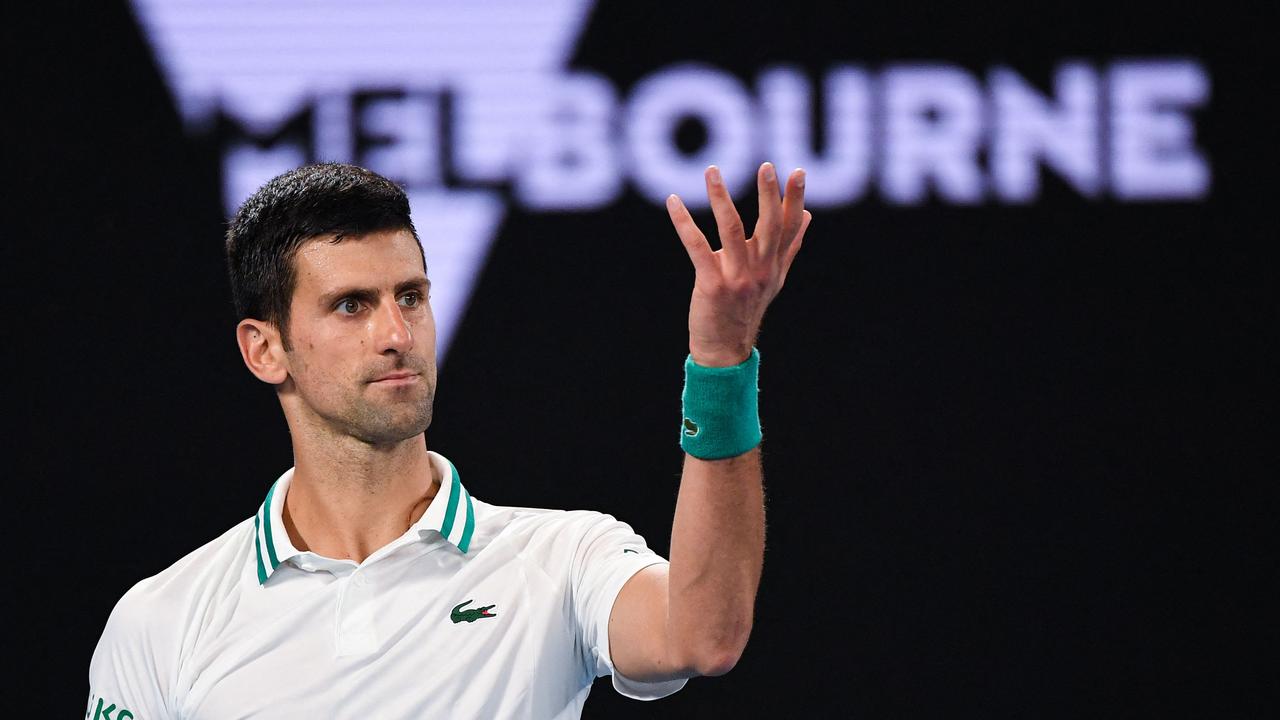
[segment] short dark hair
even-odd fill
[[[409,201],[403,189],[390,180],[372,171],[349,164],[323,163],[300,167],[273,178],[244,202],[230,222],[226,237],[226,253],[234,304],[239,319],[256,318],[276,324],[288,349],[289,310],[296,283],[295,254],[304,241],[320,236],[334,235],[333,241],[378,231],[407,229],[418,239],[410,217]]]

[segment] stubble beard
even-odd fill
[[[294,385],[305,414],[313,419],[307,423],[322,434],[335,438],[345,436],[371,446],[390,446],[422,434],[431,425],[436,383],[436,366],[432,359],[402,356],[395,364],[395,369],[409,370],[418,374],[418,383],[402,388],[372,388],[372,380],[388,372],[388,368],[369,368],[337,397],[325,392],[322,388],[346,385],[351,380],[339,380],[335,377],[316,376]],[[294,361],[300,377],[310,376],[305,358],[297,357]]]
[[[429,373],[423,372],[420,382],[425,386],[417,390],[422,397],[407,398],[397,398],[387,403],[373,403],[364,395],[349,405],[349,411],[336,420],[346,434],[368,445],[386,445],[398,443],[422,434],[430,425],[433,417],[434,385]]]

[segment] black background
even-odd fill
[[[624,700],[599,682],[586,717],[1265,716],[1275,709],[1261,689],[1274,673],[1275,601],[1262,582],[1276,567],[1265,543],[1274,535],[1275,335],[1274,124],[1256,107],[1275,91],[1260,18],[1210,4],[1041,6],[688,2],[642,10],[597,6],[573,64],[607,74],[621,89],[675,60],[703,60],[750,80],[766,65],[794,61],[817,75],[832,63],[931,60],[957,63],[977,73],[1007,63],[1043,87],[1061,59],[1192,56],[1207,64],[1214,96],[1195,119],[1215,180],[1206,202],[1123,204],[1083,199],[1049,176],[1040,202],[1027,206],[889,208],[872,197],[841,211],[821,211],[760,339],[770,534],[754,635],[738,668],[653,705]],[[8,306],[7,518],[11,652],[21,663],[21,685],[6,695],[33,703],[30,717],[76,715],[84,705],[88,661],[109,611],[122,592],[247,516],[292,455],[275,397],[241,366],[221,253],[220,151],[213,138],[186,137],[148,47],[123,3],[51,3],[7,21],[7,83],[4,260]],[[476,495],[499,504],[598,508],[627,520],[665,554],[681,459],[675,437],[691,268],[662,210],[632,194],[594,214],[508,214],[443,369],[429,444],[455,460]]]

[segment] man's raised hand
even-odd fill
[[[782,199],[774,166],[767,162],[758,169],[759,217],[752,236],[746,238],[743,224],[716,166],[709,167],[705,173],[707,191],[722,247],[714,252],[681,200],[674,194],[667,198],[667,207],[672,221],[695,268],[696,276],[689,313],[690,351],[695,363],[708,367],[723,367],[739,364],[748,358],[756,339],[765,310],[782,287],[812,216],[803,206],[805,172],[799,168],[790,174]]]

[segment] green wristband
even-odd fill
[[[758,350],[753,347],[750,357],[739,365],[728,367],[704,367],[695,363],[690,354],[685,363],[685,384],[682,396],[683,414],[680,443],[686,453],[700,459],[715,460],[739,456],[760,444],[762,437],[757,405],[759,356]]]

